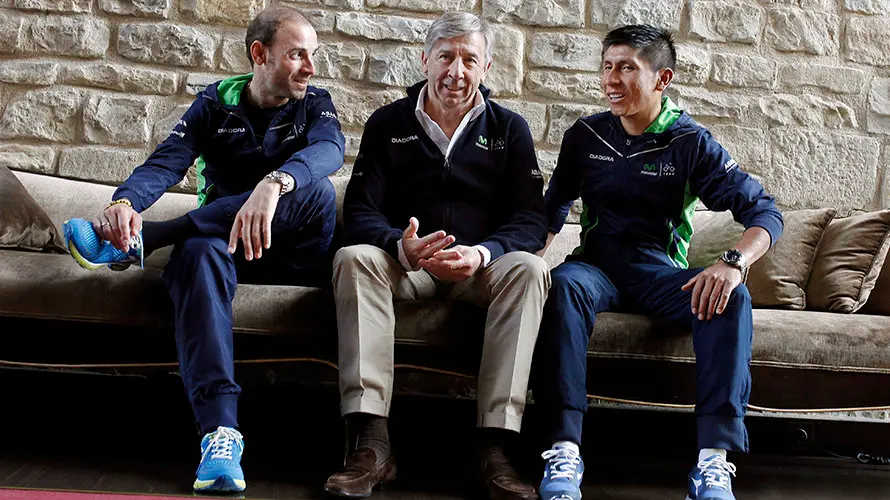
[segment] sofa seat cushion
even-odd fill
[[[81,268],[67,255],[54,255],[2,250],[0,256],[0,316],[40,319],[78,321],[112,325],[173,329],[173,307],[158,269],[130,269],[120,272],[103,269],[89,271]],[[258,285],[239,285],[233,305],[234,331],[241,333],[307,335],[325,331],[335,335],[336,330],[333,303],[327,290],[309,287]]]
[[[848,315],[822,312],[755,309],[753,313],[754,325],[753,365],[788,368],[859,372],[864,373],[890,373],[890,316]],[[674,325],[664,319],[619,313],[600,313],[598,317],[587,353],[591,357],[675,361],[693,363],[695,359],[690,330]]]

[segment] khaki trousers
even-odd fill
[[[440,281],[425,271],[406,272],[400,264],[383,250],[371,245],[357,245],[340,249],[335,256],[332,283],[335,296],[339,341],[339,379],[342,415],[359,412],[388,417],[391,402],[394,365],[393,357],[395,318],[393,301],[429,299],[444,291],[452,299],[468,301],[488,308],[477,387],[478,425],[519,431],[525,405],[530,367],[543,309],[550,285],[549,268],[543,259],[527,252],[510,252],[496,259],[470,279],[457,283]]]

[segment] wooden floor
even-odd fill
[[[177,378],[154,380],[28,373],[0,370],[0,488],[29,488],[189,495],[200,444]],[[242,395],[241,421],[245,439],[244,467],[248,483],[248,499],[324,498],[321,485],[340,462],[343,436],[334,393],[329,391],[284,390],[280,388],[254,389]],[[693,444],[694,424],[690,416],[635,412],[616,414],[605,411],[588,416],[584,453],[587,465],[583,493],[585,499],[683,499],[685,494],[685,476],[695,457]],[[399,459],[399,481],[374,496],[380,499],[437,499],[478,497],[472,478],[471,448],[474,418],[473,402],[402,396],[396,400],[391,418],[393,446]],[[851,456],[868,443],[833,450],[799,449],[781,444],[781,425],[775,422],[750,422],[752,445],[756,451],[750,455],[731,457],[740,470],[733,486],[739,499],[865,499],[890,498],[890,465],[862,465],[853,459],[833,457],[832,453]],[[519,465],[531,483],[539,480],[541,469],[537,441],[525,434],[516,452],[525,459]],[[890,427],[873,427],[871,432],[890,433]]]

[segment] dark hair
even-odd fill
[[[610,31],[603,40],[601,58],[608,49],[615,45],[625,45],[639,50],[639,56],[650,64],[655,71],[667,68],[676,69],[676,52],[672,36],[667,30],[648,25],[629,25]]]
[[[267,46],[273,43],[276,32],[285,21],[293,21],[311,26],[307,18],[294,8],[281,5],[276,5],[265,8],[248,24],[245,40],[247,56],[252,67],[254,63],[250,50],[251,45],[254,41],[258,41]]]

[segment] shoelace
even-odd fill
[[[706,485],[712,487],[718,487],[728,491],[730,487],[730,475],[735,476],[737,470],[735,465],[726,461],[721,455],[716,455],[708,459],[698,462],[697,467],[702,473]]]
[[[210,459],[232,459],[233,447],[236,440],[242,439],[242,435],[237,431],[231,428],[225,427],[218,427],[207,447],[205,454],[210,451]]]
[[[561,478],[566,479],[575,480],[577,469],[581,462],[580,455],[572,450],[561,448],[553,448],[542,453],[542,458],[549,461],[548,466],[551,479],[557,479]]]

